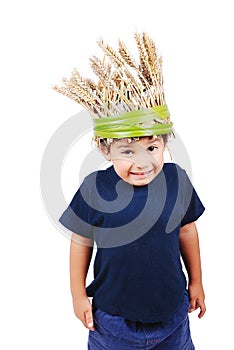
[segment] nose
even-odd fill
[[[142,154],[138,154],[135,158],[135,165],[138,167],[136,168],[143,169],[147,167],[147,158],[146,156]]]

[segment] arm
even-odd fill
[[[72,293],[74,311],[77,317],[81,320],[85,327],[91,330],[94,330],[93,323],[92,311],[92,307],[86,293],[85,283],[88,270],[92,255],[93,247],[93,241],[90,239],[82,237],[74,233],[71,240],[70,251],[70,273],[71,295]]]
[[[190,308],[189,313],[200,307],[200,312],[198,316],[200,319],[205,313],[206,309],[204,301],[205,297],[202,282],[202,274],[200,252],[198,234],[195,223],[193,222],[183,226],[180,230],[180,247],[181,255],[188,273],[189,281]]]

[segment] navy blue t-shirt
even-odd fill
[[[129,320],[147,323],[165,321],[169,320],[177,310],[182,300],[186,286],[186,279],[182,269],[179,245],[179,237],[180,227],[196,220],[203,213],[204,208],[185,171],[175,164],[171,163],[165,163],[162,170],[150,184],[142,186],[134,186],[125,182],[118,176],[113,167],[93,173],[87,176],[60,219],[61,223],[71,231],[85,237],[94,239],[97,246],[97,251],[94,264],[94,280],[87,288],[87,295],[93,298],[94,307],[113,315],[119,315]]]

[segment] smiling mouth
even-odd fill
[[[150,175],[153,171],[153,168],[152,170],[143,172],[130,172],[131,175],[138,176],[146,176]]]

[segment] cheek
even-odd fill
[[[114,168],[117,174],[123,179],[127,177],[130,169],[132,165],[132,162],[125,160],[117,160],[117,159],[113,161],[112,160]]]
[[[163,152],[159,154],[158,153],[155,157],[154,155],[154,161],[157,166],[159,166],[163,165],[164,161],[164,156]]]

